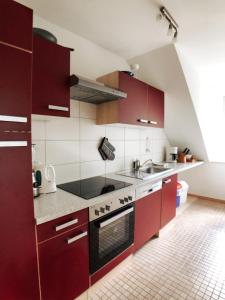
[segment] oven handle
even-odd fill
[[[133,210],[134,212],[134,208],[132,207],[128,209],[109,219],[100,223],[99,226],[101,228],[102,228],[108,225],[124,216],[132,212]]]

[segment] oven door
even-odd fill
[[[118,255],[126,249],[133,243],[134,239],[134,205],[132,204],[117,210],[111,213],[106,216],[90,222],[90,273],[93,274],[94,273],[112,259]]]

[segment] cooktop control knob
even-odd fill
[[[124,204],[124,199],[119,199],[120,203],[123,204]]]
[[[105,213],[105,208],[101,207],[100,210],[101,213]]]
[[[95,209],[95,215],[99,216],[99,210]]]
[[[127,202],[128,202],[128,197],[124,197],[124,201]]]
[[[110,211],[110,206],[108,205],[106,205],[105,208],[107,211]]]
[[[128,196],[129,201],[132,201],[132,196]]]

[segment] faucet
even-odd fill
[[[135,159],[137,160],[133,162],[133,166],[135,167],[133,167],[135,171],[139,171],[141,167],[142,168],[146,163],[151,162],[152,165],[154,165],[153,161],[151,160],[153,159],[149,159],[145,161],[144,162],[141,166],[140,161],[141,160]]]

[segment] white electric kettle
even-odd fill
[[[51,165],[39,165],[37,169],[41,172],[41,182],[40,193],[43,194],[56,192],[57,188],[56,187],[56,177],[54,167]]]

